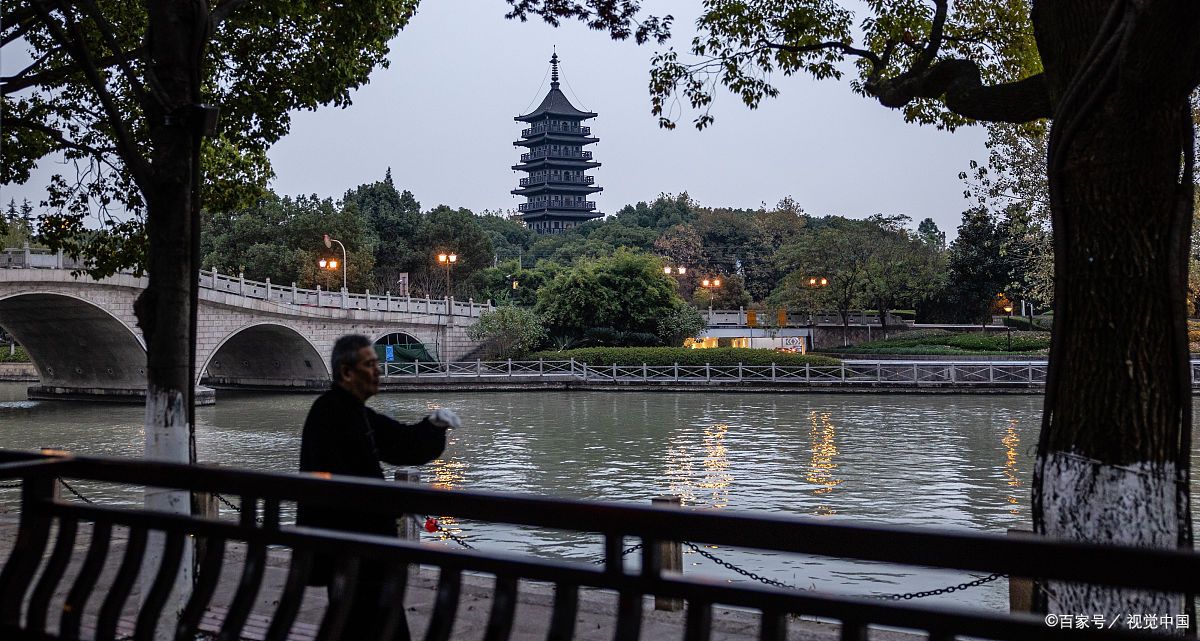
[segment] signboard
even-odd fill
[[[387,345],[385,348],[385,358],[386,362],[392,362],[395,360],[395,356],[394,349],[392,345]]]

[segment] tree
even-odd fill
[[[536,314],[531,310],[510,305],[483,312],[480,316],[478,322],[467,329],[468,338],[477,341],[490,341],[495,345],[498,357],[503,359],[523,356],[545,339],[546,332]]]
[[[1037,533],[1082,540],[1192,549],[1189,490],[1192,401],[1185,310],[1188,241],[1193,207],[1195,137],[1188,99],[1200,82],[1200,4],[1174,0],[1032,3],[867,2],[856,32],[854,11],[836,2],[706,1],[690,50],[696,62],[682,61],[674,49],[654,55],[650,105],[664,127],[676,125],[667,114],[677,91],[699,112],[694,121],[699,128],[714,122],[710,110],[717,87],[728,87],[751,108],[780,92],[769,79],[804,72],[816,78],[841,78],[849,60],[855,63],[854,90],[902,113],[907,120],[951,129],[972,121],[1023,123],[1051,119],[1047,173],[1054,244],[1056,316],[1032,497],[1034,528]],[[578,18],[619,38],[667,40],[670,22],[641,16],[637,0],[510,0],[513,17]],[[1113,612],[1192,609],[1191,600],[1097,587],[1054,584],[1056,610]]]
[[[656,333],[667,346],[680,346],[687,338],[695,338],[707,325],[703,316],[692,306],[680,301],[661,317],[657,322]]]
[[[868,284],[868,264],[874,252],[873,243],[877,238],[875,225],[865,221],[840,219],[834,223],[804,235],[796,242],[779,251],[780,267],[788,274],[772,296],[773,300],[791,307],[805,309],[834,308],[843,320],[843,345],[848,345],[849,310],[866,302]],[[809,283],[811,278],[826,279],[826,286],[815,286]]]
[[[374,270],[373,277],[367,287],[379,293],[394,289],[401,273],[408,272],[418,253],[423,254],[412,244],[422,221],[419,203],[409,191],[400,192],[396,189],[389,167],[383,181],[361,185],[343,196],[342,207],[356,207],[368,223],[373,239],[374,252],[373,259]]]
[[[935,221],[931,218],[924,218],[918,226],[917,234],[920,239],[928,245],[942,251],[945,247],[946,241],[946,235],[938,227]]]
[[[940,253],[932,246],[914,236],[903,226],[908,220],[906,216],[892,217],[873,216],[868,222],[875,224],[878,228],[865,232],[875,237],[864,269],[866,282],[863,295],[879,312],[884,338],[888,337],[887,315],[899,305],[913,305],[941,287],[942,263]]]
[[[418,248],[418,260],[410,270],[417,275],[412,281],[427,295],[439,295],[452,296],[456,294],[472,296],[475,292],[467,292],[461,284],[469,282],[473,274],[492,265],[494,254],[490,238],[477,221],[478,217],[469,210],[462,208],[455,210],[443,204],[428,213],[415,236],[413,246]],[[445,266],[439,264],[436,257],[441,253],[456,253],[457,259],[453,265]],[[453,291],[445,290],[448,281]]]
[[[55,153],[80,166],[74,181],[55,175],[46,204],[55,212],[42,224],[51,245],[87,255],[93,275],[106,275],[128,265],[148,272],[148,284],[134,307],[147,349],[146,457],[195,461],[192,431],[202,166],[226,180],[205,183],[209,195],[234,200],[255,192],[270,174],[264,150],[288,131],[289,111],[331,103],[348,104],[350,89],[364,83],[373,67],[386,64],[387,44],[411,16],[416,3],[408,0],[377,0],[332,6],[274,0],[252,3],[241,0],[115,3],[18,0],[6,4],[0,44],[4,55],[23,48],[33,63],[4,79],[0,101],[0,184],[25,183],[39,160]],[[147,508],[179,512],[189,511],[187,492],[146,492]],[[83,217],[93,209],[101,213],[103,230],[83,234]],[[144,222],[107,215],[110,204],[146,217]]]
[[[1004,292],[1011,278],[1012,266],[1001,251],[1005,238],[994,216],[983,207],[973,207],[963,214],[957,237],[951,245],[948,256],[949,273],[946,290],[954,307],[962,312],[961,320],[983,324],[989,318],[993,301],[998,293]]]
[[[621,332],[656,334],[660,319],[682,301],[675,289],[675,282],[662,272],[662,264],[651,256],[620,249],[610,256],[581,262],[561,273],[538,291],[536,310],[553,333],[579,337],[590,329],[606,327]]]

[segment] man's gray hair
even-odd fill
[[[330,362],[332,377],[334,381],[341,380],[342,367],[354,367],[358,364],[361,348],[372,346],[370,340],[365,336],[357,334],[341,336],[334,344]]]

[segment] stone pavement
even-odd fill
[[[491,607],[492,577],[468,575],[464,577],[460,602],[451,638],[466,641],[483,638]],[[553,585],[521,581],[512,640],[529,641],[545,639],[553,602]],[[613,592],[583,589],[577,614],[575,638],[584,641],[612,640],[615,628],[616,598]],[[263,625],[273,612],[285,580],[290,555],[287,550],[270,550],[263,585],[259,590],[253,618],[241,636],[248,641],[262,639]],[[411,573],[405,603],[414,639],[423,638],[436,591],[438,569],[423,567]],[[755,612],[717,606],[712,609],[713,641],[728,641],[758,638],[758,616]],[[241,571],[245,548],[231,544],[227,550],[225,564],[208,619],[212,630],[218,624],[222,610],[231,602]],[[683,638],[684,612],[654,611],[652,598],[647,597],[645,604],[641,638],[650,641]],[[296,641],[312,639],[324,613],[327,601],[324,588],[309,588],[292,634]],[[124,547],[125,533],[118,528],[114,532],[108,564],[88,605],[84,621],[85,628],[93,627],[106,586],[111,582]],[[839,638],[839,625],[796,618],[789,623],[788,640],[833,641]],[[51,606],[53,613],[57,611],[75,574],[89,538],[89,528],[81,527],[76,556]],[[7,559],[16,535],[15,514],[0,515],[0,558]],[[912,641],[926,637],[883,630],[871,630],[872,641]],[[136,593],[126,603],[121,634],[130,634],[138,601]],[[49,616],[52,631],[57,628],[57,614]]]

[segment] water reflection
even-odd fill
[[[1009,420],[1005,435],[1001,440],[1001,444],[1006,448],[1005,454],[1006,460],[1002,471],[1007,481],[1007,485],[1013,493],[1007,496],[1007,501],[1011,506],[1010,513],[1016,515],[1021,514],[1021,500],[1017,494],[1017,489],[1023,485],[1018,464],[1018,447],[1021,441],[1016,429],[1019,423],[1018,419],[1013,418]]]
[[[809,483],[818,486],[810,492],[816,497],[830,493],[844,481],[836,477],[835,472],[839,466],[834,460],[838,453],[836,438],[836,430],[829,413],[813,411],[809,413],[810,429],[810,462],[805,478]],[[837,513],[831,505],[821,503],[813,509],[813,515],[826,516]]]
[[[696,446],[694,433],[681,434],[678,442],[666,448],[665,455],[669,493],[679,497],[683,506],[722,508],[730,504],[730,488],[733,479],[726,442],[729,423],[716,423],[707,425],[700,436],[699,450]],[[695,461],[698,457],[701,470],[698,474],[695,468]]]

